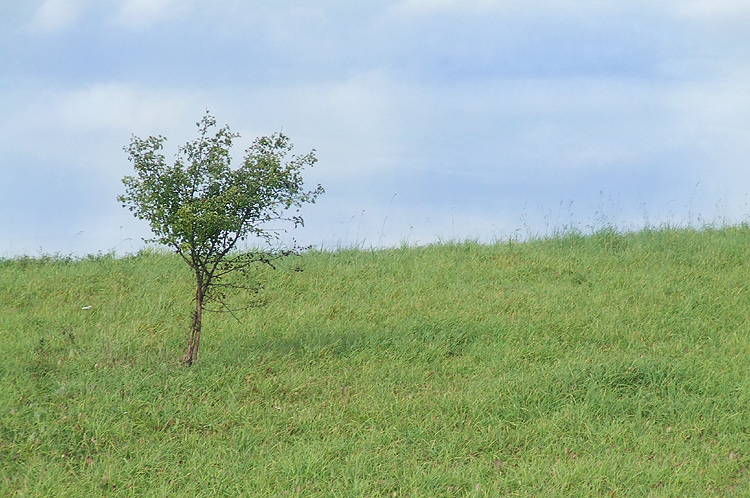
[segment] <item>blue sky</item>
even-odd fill
[[[284,130],[302,154],[315,147],[320,162],[304,178],[327,188],[326,194],[302,212],[307,225],[291,234],[301,245],[375,247],[470,238],[485,241],[548,234],[567,225],[586,231],[610,223],[626,230],[667,223],[700,225],[716,221],[743,222],[750,217],[750,4],[745,0],[679,0],[617,2],[592,0],[405,0],[351,1],[50,0],[0,3],[0,256],[46,253],[83,254],[114,250],[121,254],[139,249],[149,229],[115,201],[131,168],[123,149],[132,136],[168,136],[168,155],[195,136],[195,123],[208,108],[218,121],[243,135],[234,153],[237,161],[254,137]]]

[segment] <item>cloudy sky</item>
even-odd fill
[[[586,231],[608,224],[627,229],[668,223],[700,225],[718,221],[750,221],[750,2],[743,0],[368,0],[274,1],[234,0],[0,0],[0,257],[19,254],[129,252],[139,249],[149,229],[115,201],[122,190],[121,178],[133,171],[123,148],[132,136],[165,135],[168,139],[168,158],[178,145],[195,138],[195,123],[207,110],[242,136],[234,152],[237,160],[254,137],[284,130],[301,154],[315,148],[320,162],[304,175],[309,184],[321,183],[328,192],[303,212],[307,226],[292,233],[300,245],[376,247],[472,238],[484,241],[548,234],[567,226]]]

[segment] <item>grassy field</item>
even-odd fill
[[[608,229],[591,236],[564,234],[550,239],[482,245],[469,242],[384,250],[311,251],[258,274],[261,290],[232,297],[234,307],[254,306],[235,314],[207,314],[198,364],[189,369],[180,366],[191,312],[191,277],[185,264],[173,255],[145,252],[134,257],[26,258],[0,261],[0,496],[192,496],[384,497],[577,496],[750,496],[750,226],[698,230],[662,228],[621,235]]]

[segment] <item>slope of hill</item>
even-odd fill
[[[145,252],[133,257],[97,256],[75,261],[65,258],[17,259],[0,261],[0,496],[750,496],[750,374],[750,269],[747,226],[700,230],[662,228],[623,235],[605,230],[591,236],[565,235],[551,239],[483,245],[471,242],[371,251],[309,252],[257,273],[257,290],[230,296],[235,313],[208,314],[198,363],[188,370],[180,365],[191,308],[191,281],[186,266],[173,255]]]

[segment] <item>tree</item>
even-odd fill
[[[279,230],[268,229],[268,222],[291,222],[296,227],[304,224],[299,214],[289,214],[293,208],[298,213],[303,203],[313,203],[324,190],[320,185],[309,191],[304,190],[301,172],[306,167],[312,167],[317,161],[314,150],[305,155],[285,159],[293,147],[288,137],[280,133],[256,139],[247,150],[242,165],[234,170],[231,166],[230,150],[233,140],[240,137],[226,126],[211,135],[210,131],[216,127],[216,120],[208,112],[198,123],[199,137],[179,148],[173,166],[168,166],[161,152],[166,138],[160,136],[143,139],[133,136],[125,149],[137,175],[124,177],[125,193],[117,199],[138,218],[149,222],[154,238],[145,240],[169,246],[187,262],[195,276],[195,305],[184,362],[187,367],[196,361],[200,342],[202,318],[206,303],[212,298],[223,297],[216,289],[225,285],[222,279],[229,274],[290,254],[292,251],[237,251],[237,244],[251,236],[269,243],[278,238]]]

